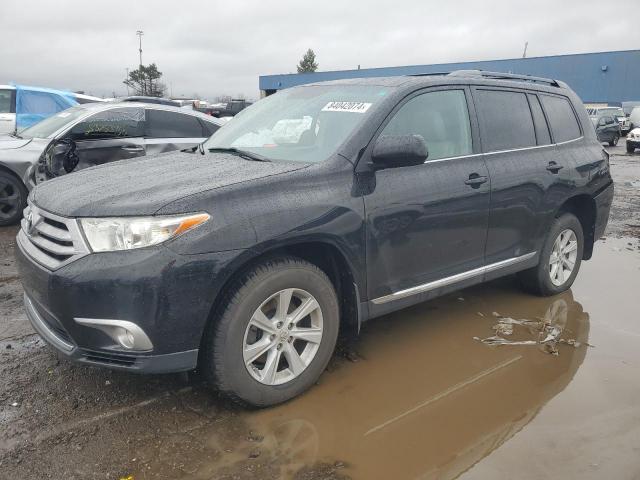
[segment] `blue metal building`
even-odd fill
[[[419,74],[424,73],[442,73],[456,70],[475,69],[508,73],[525,74],[562,80],[569,84],[585,103],[604,103],[620,105],[622,101],[633,101],[640,100],[640,50],[603,52],[485,61],[375,68],[295,74],[268,75],[259,77],[259,87],[263,95],[268,95],[282,89],[298,85],[321,81],[338,79]]]

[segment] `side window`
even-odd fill
[[[445,90],[426,93],[416,96],[403,105],[383,130],[382,135],[401,135],[414,134],[421,135],[425,141],[429,152],[428,160],[472,154],[472,144],[470,122],[464,90]]]
[[[549,130],[539,100],[536,95],[529,94],[528,96],[534,123],[536,136],[538,145],[549,145],[551,141]]]
[[[203,136],[205,137],[209,137],[218,130],[219,126],[211,122],[206,121],[201,119],[199,119],[200,122],[202,126],[203,132]]]
[[[540,97],[548,119],[554,139],[556,143],[567,141],[579,138],[581,135],[580,129],[574,112],[567,98],[545,95],[541,95]]]
[[[535,131],[530,108],[525,94],[519,92],[492,90],[477,90],[478,108],[480,116],[480,131],[485,152],[505,150],[529,147],[536,145]]]
[[[148,109],[146,113],[146,117],[145,138],[202,138],[203,134],[202,127],[197,117],[192,115],[162,110]]]
[[[144,120],[144,109],[140,108],[117,108],[96,113],[73,127],[70,132],[71,137],[75,140],[84,140],[118,138],[137,137],[142,136]]]

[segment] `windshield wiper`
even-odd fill
[[[271,162],[271,160],[261,155],[248,151],[235,148],[236,147],[220,148],[214,147],[207,150],[212,153],[228,153],[253,161],[267,162]]]
[[[19,139],[23,139],[23,137],[21,137],[21,136],[17,134],[18,133],[14,131],[14,132],[9,133],[9,135],[15,138]]]

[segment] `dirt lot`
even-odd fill
[[[640,479],[640,315],[640,154],[626,156],[621,146],[611,150],[616,196],[606,237],[596,248],[594,259],[585,263],[572,290],[555,298],[536,298],[522,293],[511,278],[476,287],[370,322],[358,339],[345,343],[316,387],[299,399],[269,410],[245,411],[226,404],[188,375],[138,376],[73,365],[59,358],[33,332],[22,310],[22,292],[13,259],[15,228],[0,229],[0,479],[202,479],[287,478],[310,479],[372,478],[477,479],[528,478]],[[524,341],[537,338],[537,326],[557,326],[561,332],[556,356],[530,345],[489,346],[480,341],[508,325],[515,330],[511,338]]]

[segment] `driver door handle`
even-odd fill
[[[468,176],[470,177],[465,181],[465,184],[474,187],[472,188],[477,188],[481,185],[487,182],[488,178],[485,176],[481,176],[477,173],[473,173]]]
[[[555,174],[556,173],[563,168],[563,166],[558,164],[554,161],[550,161],[547,167],[545,168],[549,171]]]

